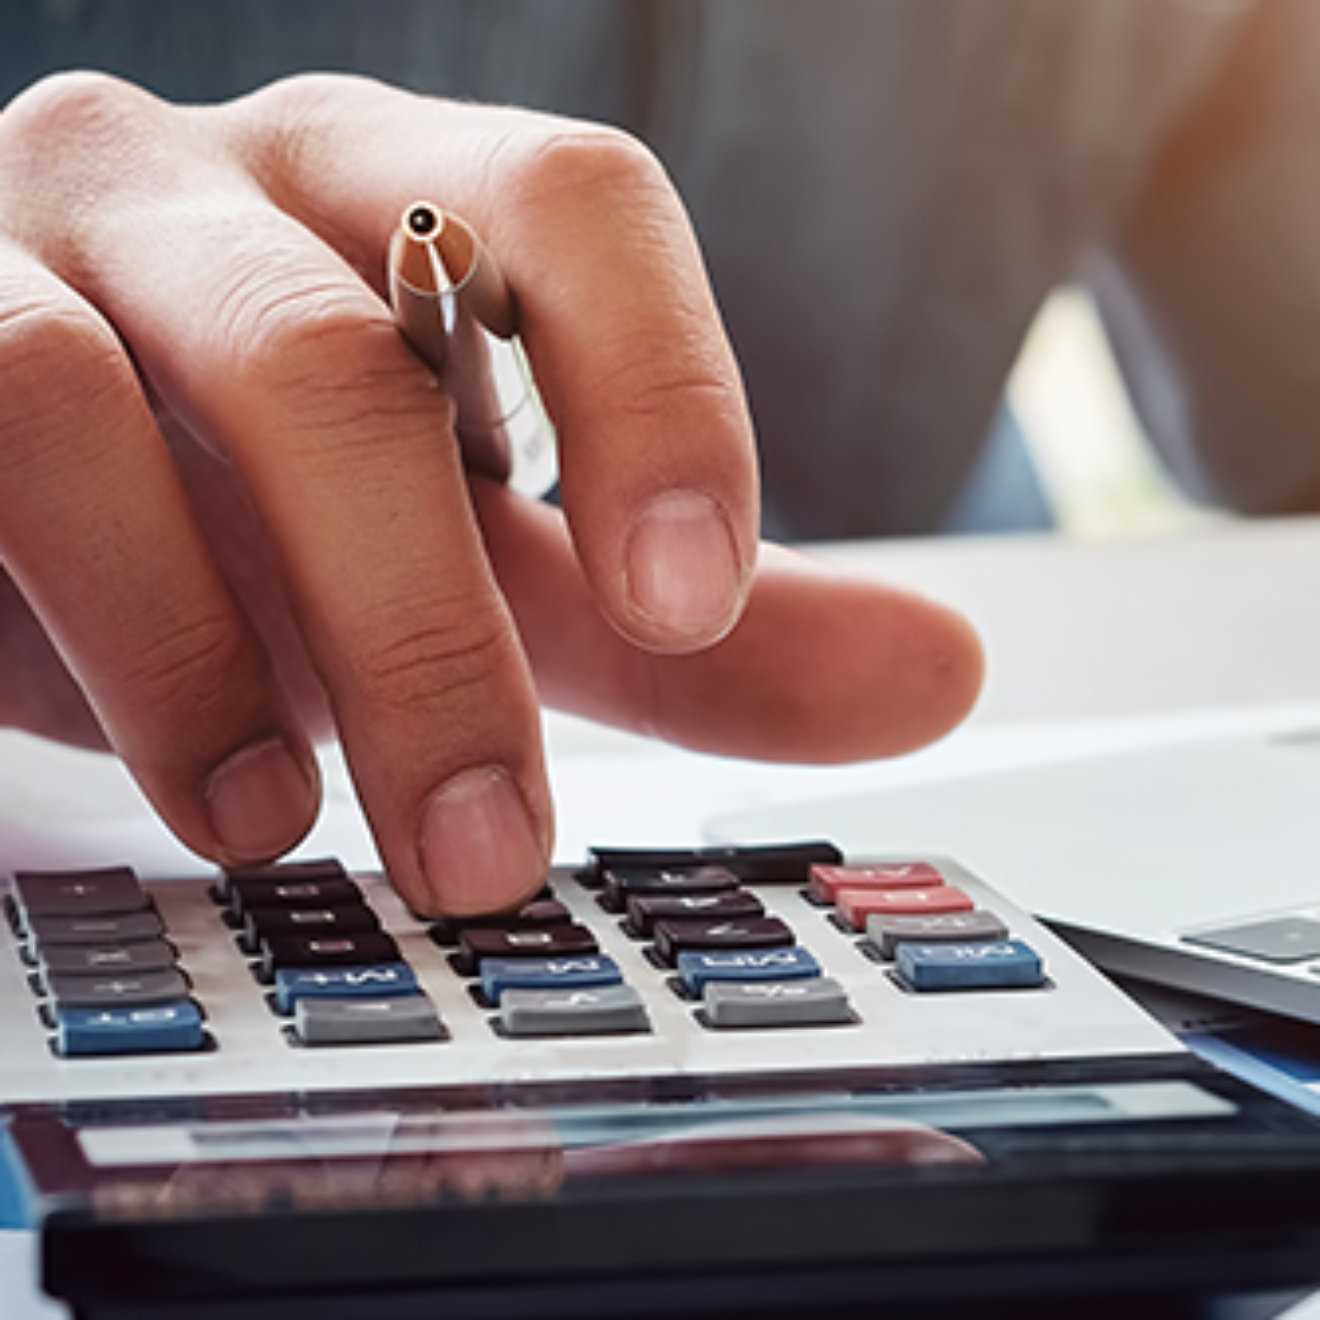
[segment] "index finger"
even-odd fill
[[[745,602],[756,555],[758,492],[752,432],[741,383],[689,223],[658,162],[639,144],[619,132],[514,110],[477,107],[420,98],[363,80],[302,78],[260,92],[231,111],[234,148],[277,203],[326,239],[383,290],[382,255],[400,210],[418,195],[428,195],[473,223],[494,254],[516,298],[519,323],[545,402],[560,434],[561,492],[577,552],[604,614],[632,641],[651,650],[683,652],[710,645],[733,627]]]

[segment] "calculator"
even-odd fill
[[[42,1285],[84,1317],[534,1316],[826,1313],[884,1302],[916,1315],[973,1302],[985,1313],[1056,1314],[1063,1298],[1154,1299],[1164,1316],[1176,1297],[1320,1283],[1320,1124],[1198,1059],[1057,937],[951,858],[900,854],[849,859],[825,840],[745,847],[595,848],[580,866],[557,867],[521,909],[484,918],[432,920],[408,911],[385,878],[323,857],[187,878],[141,875],[127,865],[6,877],[0,973],[0,1216],[40,1229]]]

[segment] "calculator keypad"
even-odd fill
[[[316,1050],[374,1045],[452,1047],[477,1025],[493,1049],[505,1041],[670,1035],[679,1022],[700,1033],[751,1033],[882,1025],[874,989],[914,998],[1049,987],[1041,957],[1009,926],[924,859],[848,865],[831,845],[814,843],[783,848],[601,851],[572,880],[562,875],[516,911],[486,917],[427,921],[407,915],[395,899],[381,907],[383,879],[358,882],[333,858],[227,872],[210,888],[215,939],[226,940],[252,971],[244,993],[267,1005],[273,1041]],[[56,1052],[67,1057],[185,1051],[227,1041],[208,1042],[204,996],[194,990],[148,889],[125,867],[85,872],[20,874],[12,885],[9,909],[27,975]]]

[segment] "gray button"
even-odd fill
[[[982,910],[909,915],[876,913],[869,916],[866,925],[866,936],[885,958],[893,959],[897,945],[902,942],[915,942],[924,944],[997,942],[1009,938],[1006,926],[992,911]]]
[[[641,996],[632,986],[615,985],[557,990],[504,990],[500,1002],[500,1024],[506,1034],[514,1036],[569,1035],[649,1031],[649,1022]]]
[[[421,993],[380,999],[340,999],[300,998],[295,1005],[294,1030],[299,1040],[309,1046],[420,1041],[444,1039],[446,1034],[430,999]]]
[[[61,973],[51,973],[46,976],[46,984],[58,1008],[100,1008],[168,1003],[187,999],[189,983],[177,969],[169,969],[131,974],[96,976]]]
[[[1239,954],[1272,963],[1285,963],[1301,961],[1320,955],[1320,921],[1302,917],[1284,917],[1227,926],[1181,937],[1188,943]]]
[[[166,941],[158,940],[116,945],[55,945],[41,948],[41,961],[49,973],[69,973],[100,976],[134,974],[171,968],[175,963],[175,951]]]
[[[148,908],[148,898],[134,873],[126,866],[95,871],[67,872],[20,872],[14,878],[17,897],[26,918],[47,915],[79,916],[130,913]]]
[[[43,947],[72,944],[126,944],[158,939],[164,933],[164,926],[158,915],[151,909],[118,915],[63,916],[33,915],[27,923],[31,933]]]
[[[842,985],[834,979],[824,977],[791,981],[742,983],[726,982],[708,984],[702,997],[707,1023],[717,1027],[748,1027],[826,1025],[853,1022],[855,1018]]]

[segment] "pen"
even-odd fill
[[[494,259],[467,223],[428,201],[418,201],[406,208],[391,238],[388,257],[390,301],[399,330],[453,398],[456,406],[456,430],[467,465],[527,495],[540,496],[552,488],[557,478],[554,430],[534,385],[529,363],[517,338],[513,299]]]

